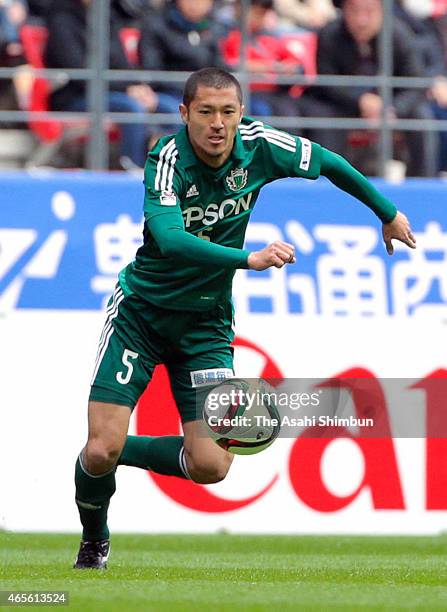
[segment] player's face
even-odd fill
[[[218,89],[199,85],[195,97],[191,102],[188,109],[183,103],[180,108],[183,121],[187,124],[190,142],[197,156],[207,164],[213,167],[220,167],[230,155],[232,150],[237,128],[242,116],[243,108],[238,97],[236,87],[232,86],[227,88]]]

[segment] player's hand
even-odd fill
[[[382,231],[383,239],[385,243],[387,252],[389,255],[393,255],[394,249],[391,240],[396,239],[402,242],[411,248],[416,249],[416,241],[411,229],[410,224],[406,216],[402,213],[398,211],[395,218],[391,222],[383,224]]]
[[[248,267],[253,270],[262,271],[271,267],[282,268],[287,263],[296,263],[295,250],[293,245],[280,241],[276,241],[259,251],[251,252],[248,258]]]

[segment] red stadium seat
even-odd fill
[[[33,120],[31,115],[28,126],[41,144],[28,161],[28,165],[33,166],[47,164],[63,145],[70,141],[80,143],[84,143],[88,140],[89,126],[88,122],[84,120],[79,120],[68,122],[62,122],[55,119],[49,121]],[[21,27],[20,35],[24,50],[25,57],[30,66],[37,68],[45,68],[44,58],[45,48],[48,37],[48,31],[46,27],[41,25],[27,25]],[[52,88],[52,82],[48,78],[36,76],[32,84],[28,111],[34,112],[50,111],[49,99]],[[107,129],[109,141],[114,142],[120,138],[119,126],[109,125]]]
[[[265,67],[262,77],[262,81],[252,81],[251,86],[252,91],[272,90],[276,89],[275,67],[279,63],[289,67],[292,75],[294,70],[312,78],[316,75],[316,63],[317,35],[312,32],[301,32],[276,35],[260,35],[250,42],[247,49],[247,59],[262,63]],[[241,31],[232,29],[220,42],[222,53],[227,64],[231,66],[238,66],[240,59],[240,52],[242,41]],[[293,85],[290,89],[290,96],[299,97],[302,93],[305,86]]]
[[[138,66],[139,60],[138,51],[138,47],[141,34],[140,30],[137,28],[129,27],[125,27],[120,30],[120,34],[121,42],[129,62],[134,67]]]
[[[431,17],[433,18],[437,18],[447,14],[447,0],[432,0],[432,4]]]
[[[37,68],[45,68],[43,57],[48,36],[48,31],[44,26],[34,25],[25,25],[21,28],[20,35],[23,46],[26,59],[30,66]],[[43,77],[35,77],[32,85],[29,110],[32,112],[41,112],[49,110],[49,97],[51,90],[51,82]],[[57,121],[36,121],[31,118],[29,122],[29,127],[39,140],[45,142],[54,142],[61,138],[63,131],[63,126],[61,122]]]
[[[288,34],[281,37],[282,43],[290,56],[295,57],[297,61],[302,68],[304,75],[311,78],[316,76],[317,72],[317,65],[316,61],[317,49],[317,34],[313,32],[301,32]],[[293,85],[289,93],[294,97],[300,97],[306,86]]]

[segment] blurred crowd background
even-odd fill
[[[396,86],[386,101],[376,82],[350,85],[348,77],[342,84],[314,85],[311,81],[318,75],[375,77],[381,73],[381,33],[384,27],[384,6],[382,0],[168,0],[110,0],[109,68],[134,71],[128,81],[109,81],[105,104],[109,111],[134,114],[171,114],[169,121],[133,122],[107,125],[110,169],[131,171],[143,167],[146,151],[160,136],[176,130],[183,83],[167,78],[135,78],[135,71],[194,71],[206,66],[220,66],[240,74],[241,69],[250,72],[246,113],[310,138],[342,154],[371,176],[379,174],[380,121],[402,119],[416,120],[447,119],[447,0],[392,0],[391,46],[387,63],[393,77],[430,77],[425,87]],[[0,0],[1,67],[14,69],[12,74],[0,79],[0,111],[30,111],[24,119],[2,114],[0,129],[0,168],[40,167],[81,168],[86,166],[85,151],[89,136],[88,125],[80,119],[65,123],[53,117],[51,121],[34,120],[32,113],[46,111],[83,112],[89,110],[86,81],[70,79],[62,70],[88,67],[89,47],[88,13],[92,0]],[[408,176],[441,177],[447,172],[447,130],[426,130],[392,130],[391,156]],[[364,119],[369,129],[334,129],[337,118]],[[32,71],[31,67],[61,69],[58,78],[45,77]],[[321,118],[331,118],[322,128],[315,120]],[[306,84],[297,77],[308,76]]]

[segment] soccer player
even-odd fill
[[[216,68],[207,68],[192,74],[186,83],[180,113],[185,126],[176,135],[162,138],[148,156],[145,169],[144,242],[136,254],[136,259],[123,270],[107,309],[107,320],[100,340],[89,400],[88,415],[89,430],[87,443],[77,459],[75,471],[76,501],[84,530],[75,568],[105,568],[109,552],[108,506],[115,489],[116,465],[129,465],[206,484],[225,479],[233,456],[200,434],[200,421],[196,412],[197,393],[206,393],[207,386],[233,376],[231,283],[236,269],[263,270],[296,262],[293,244],[277,241],[258,251],[249,252],[243,249],[245,229],[262,186],[276,179],[287,177],[317,178],[323,174],[338,187],[365,203],[383,222],[383,236],[389,255],[393,252],[392,239],[398,240],[415,249],[415,240],[406,217],[343,158],[306,139],[293,136],[243,116],[241,86],[231,74]],[[183,426],[183,436],[127,436],[131,412],[150,380],[155,366],[161,363],[166,365]]]

